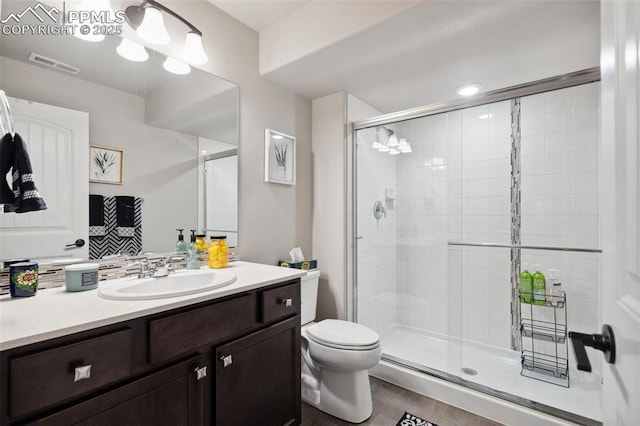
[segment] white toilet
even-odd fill
[[[368,370],[380,361],[381,351],[378,333],[362,325],[347,321],[328,319],[315,323],[319,271],[313,270],[301,278],[302,366],[302,400],[307,403],[335,417],[354,423],[361,423],[370,417],[373,409]]]

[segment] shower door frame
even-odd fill
[[[356,323],[358,319],[358,249],[357,240],[359,240],[357,194],[357,132],[364,129],[406,121],[473,107],[499,102],[600,81],[600,70],[598,66],[588,69],[487,92],[472,98],[434,104],[376,116],[350,124],[350,135],[351,143],[346,144],[351,150],[351,207],[351,214],[347,214],[347,223],[351,224],[351,238],[349,242],[352,248],[351,260],[348,264],[352,273],[346,272],[351,279],[351,300],[352,318]],[[504,393],[486,386],[474,383],[448,373],[413,364],[404,360],[399,360],[384,354],[383,359],[405,366],[417,371],[534,409],[564,419],[585,424],[596,424],[593,420],[516,396]],[[511,310],[512,326],[519,323],[521,313],[516,279],[514,275],[519,267],[520,249],[531,248],[545,250],[602,252],[598,250],[558,247],[520,246],[519,236],[512,233],[510,245],[471,243],[449,242],[450,246],[463,245],[511,248],[512,258],[511,272],[512,278],[511,289],[512,295]],[[520,343],[512,332],[512,347],[519,350]],[[520,176],[512,176],[511,179],[517,179],[519,184]],[[514,194],[510,194],[513,201]]]

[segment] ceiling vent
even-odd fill
[[[31,53],[29,60],[40,65],[42,65],[61,71],[72,74],[78,74],[81,69],[64,63],[35,53]]]

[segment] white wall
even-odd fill
[[[313,161],[313,219],[312,223],[313,237],[313,246],[312,257],[317,260],[321,274],[318,294],[317,319],[332,318],[345,319],[347,315],[346,302],[346,251],[345,246],[346,224],[346,149],[345,145],[346,107],[346,93],[340,92],[313,101],[312,111],[313,127],[312,145]]]

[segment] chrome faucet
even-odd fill
[[[152,276],[157,278],[158,277],[164,277],[174,273],[172,262],[174,260],[180,260],[182,256],[168,256],[164,259],[159,260],[153,272]]]
[[[129,264],[129,266],[140,266],[140,270],[138,274],[138,278],[146,278],[153,277],[155,270],[150,269],[149,260],[146,258],[143,259]]]
[[[173,260],[179,260],[183,258],[180,256],[168,256],[165,258],[160,260],[154,265],[150,264],[148,257],[132,263],[128,266],[140,266],[141,268],[138,274],[138,278],[158,278],[167,276],[174,273],[174,269],[172,263]]]

